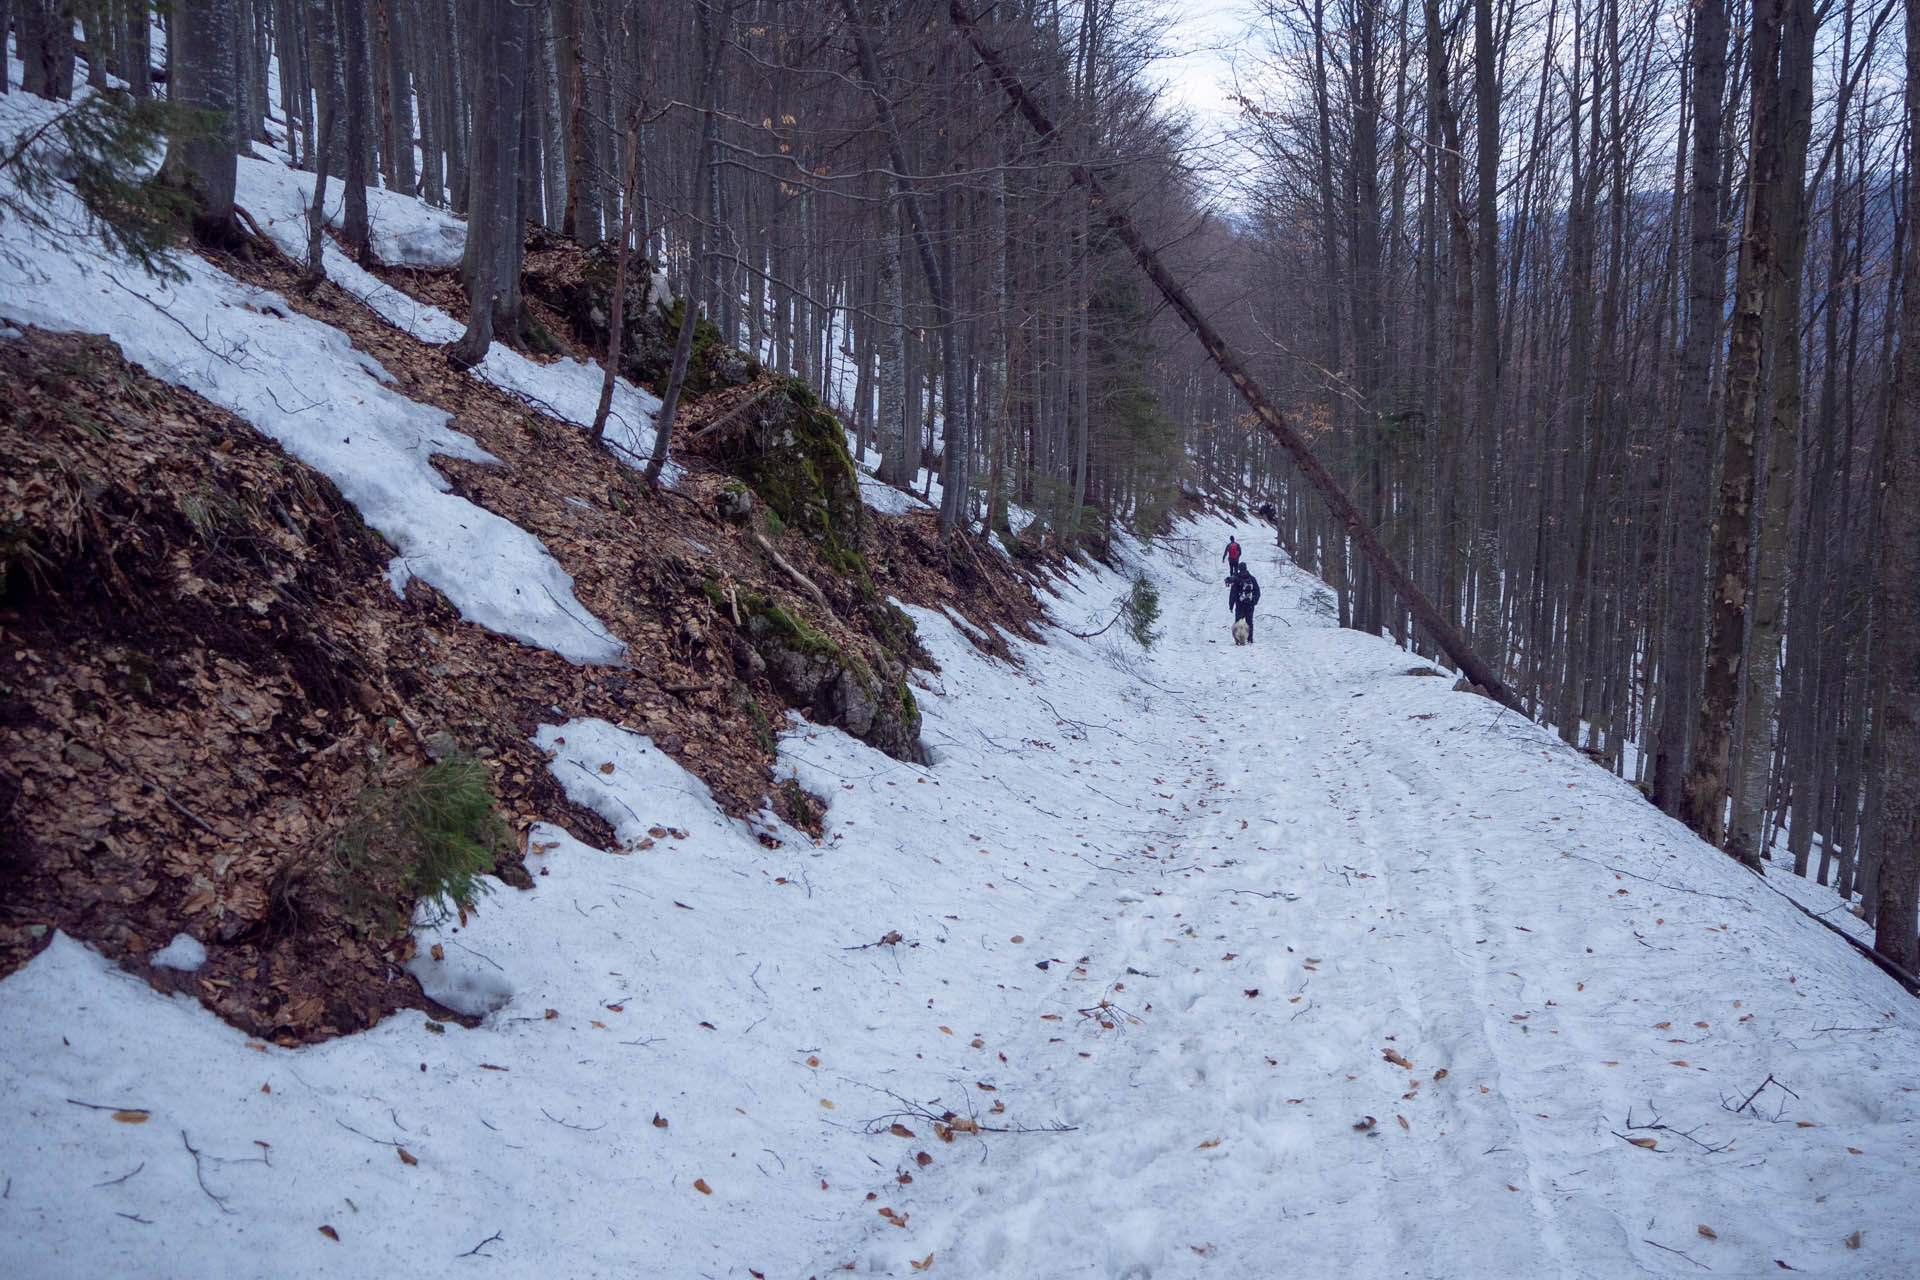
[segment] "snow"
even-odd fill
[[[104,254],[70,196],[46,212],[63,235],[50,234],[15,216],[0,224],[0,320],[58,330],[104,333],[155,377],[182,385],[235,414],[335,481],[344,496],[397,551],[390,575],[397,591],[413,576],[439,588],[466,619],[527,643],[543,645],[577,663],[616,661],[625,646],[573,598],[571,579],[535,538],[511,522],[454,495],[431,461],[434,454],[482,462],[496,461],[469,437],[450,428],[447,413],[405,398],[391,388],[392,376],[337,330],[302,316],[277,294],[239,283],[190,253],[169,254],[182,278],[163,282]],[[10,136],[53,107],[16,93],[0,100],[0,136]]]
[[[546,363],[537,362],[497,342],[471,374],[516,397],[549,416],[590,428],[601,393],[604,373],[599,366],[569,357]],[[241,158],[237,167],[237,203],[251,211],[258,224],[288,256],[304,261],[307,251],[306,207],[312,193],[312,176],[290,168],[280,159]],[[457,340],[464,331],[464,323],[383,283],[327,240],[322,248],[329,279],[361,300],[390,324],[426,343],[441,345]],[[627,464],[642,467],[651,454],[660,399],[621,378],[616,378],[605,437]],[[446,215],[415,201],[380,190],[384,234],[388,241],[432,239],[448,220]],[[662,472],[663,482],[676,485],[684,471],[671,462]],[[386,261],[395,261],[380,250],[381,236],[375,235],[376,252]],[[452,263],[458,263],[459,249],[454,249]],[[374,190],[369,190],[371,220]]]
[[[179,933],[168,944],[149,957],[149,963],[155,966],[189,973],[198,971],[206,962],[207,952],[203,944],[189,934]]]
[[[430,268],[457,267],[464,255],[466,223],[446,210],[433,209],[413,197],[371,185],[366,190],[371,248],[380,261],[390,265]],[[305,204],[312,199],[313,175],[288,168],[283,151],[255,142],[252,156],[242,157],[241,165],[248,177],[237,201],[266,226],[250,198],[268,184],[260,177],[257,166],[266,166],[291,175],[290,185],[300,189],[299,212],[292,220],[298,225],[298,255],[305,256]],[[345,180],[330,176],[324,210],[328,226],[337,230],[344,227]],[[278,76],[269,78],[277,93]]]
[[[993,662],[967,640],[975,625],[942,609],[908,608],[940,670],[914,674],[932,766],[906,765],[796,716],[781,739],[780,772],[830,801],[818,844],[764,813],[739,821],[643,735],[585,719],[537,729],[559,783],[614,826],[611,849],[536,825],[525,893],[497,883],[465,919],[420,914],[413,972],[435,997],[481,1020],[473,1030],[404,1012],[361,1034],[294,1051],[259,1043],[64,936],[0,986],[0,1275],[434,1274],[740,1276],[1158,1277],[1777,1274],[1890,1277],[1920,1274],[1910,1203],[1920,1155],[1913,1006],[1897,987],[1792,905],[1544,731],[1439,679],[1390,643],[1333,627],[1322,586],[1261,545],[1246,552],[1265,587],[1255,646],[1231,645],[1216,559],[1227,525],[1201,519],[1105,568],[1067,571],[1044,646],[996,630],[1018,661]],[[432,454],[488,460],[437,411],[408,401],[341,335],[183,255],[184,282],[162,287],[100,257],[84,235],[53,242],[12,219],[0,225],[0,329],[23,323],[107,332],[148,369],[220,402],[328,474],[401,552],[394,575],[427,578],[473,621],[586,661],[618,653],[536,540],[446,493]],[[478,372],[578,421],[592,369],[502,360]],[[277,236],[298,225],[299,176],[243,160],[243,201]],[[391,320],[433,342],[452,324],[330,256],[328,270]],[[1159,587],[1161,640],[1144,653],[1111,621],[1137,570]],[[385,234],[429,247],[446,225],[382,198]],[[1779,875],[1809,908],[1856,930],[1837,898]],[[46,108],[15,95],[0,101],[0,130]],[[637,453],[652,411],[637,397],[622,408]],[[193,962],[184,934],[147,961]]]
[[[851,1263],[856,1274],[988,1277],[1255,1276],[1350,1276],[1775,1274],[1775,1259],[1812,1274],[1893,1277],[1920,1269],[1908,1205],[1919,1160],[1911,1003],[1892,983],[1742,870],[1541,729],[1430,676],[1390,643],[1334,628],[1312,603],[1318,585],[1263,546],[1247,549],[1265,588],[1256,645],[1232,647],[1214,564],[1225,526],[1208,520],[1142,549],[1123,573],[1082,568],[1061,582],[1060,626],[1089,633],[1112,617],[1136,567],[1160,587],[1163,638],[1147,653],[1119,635],[1010,642],[1019,664],[993,662],[941,611],[911,610],[941,672],[916,675],[934,767],[908,766],[797,718],[782,739],[781,768],[831,801],[819,845],[764,814],[736,821],[647,738],[596,720],[540,728],[556,779],[615,826],[610,850],[538,826],[530,847],[531,892],[496,885],[475,914],[420,931],[423,980],[486,1014],[473,1031],[403,1012],[364,1034],[294,1051],[252,1043],[181,997],[163,997],[65,937],[0,987],[0,1107],[10,1118],[0,1210],[0,1271],[255,1275],[266,1247],[278,1272],[447,1272],[485,1256],[500,1274],[807,1276]],[[987,1129],[941,1142],[930,1119],[950,1111]],[[93,1107],[145,1108],[144,1125]]]
[[[929,511],[934,509],[915,494],[885,483],[863,470],[856,468],[862,499],[866,506],[882,514],[893,516],[910,514],[916,511]]]

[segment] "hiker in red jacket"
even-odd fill
[[[1233,570],[1238,567],[1241,554],[1241,548],[1234,536],[1230,534],[1229,541],[1223,553],[1223,557],[1228,563],[1230,577]]]

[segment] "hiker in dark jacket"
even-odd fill
[[[1244,620],[1248,625],[1248,643],[1253,641],[1253,613],[1261,595],[1259,584],[1252,574],[1243,565],[1236,565],[1233,576],[1230,580],[1229,603],[1236,622]]]

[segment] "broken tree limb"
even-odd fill
[[[1910,995],[1920,997],[1920,976],[1908,970],[1870,944],[1861,940],[1806,907],[1768,881],[1758,869],[1750,868],[1763,884],[1788,902],[1801,913],[1830,931],[1893,979]]]
[[[1318,460],[1161,261],[1090,166],[1074,164],[1074,180],[1086,186],[1107,226],[1133,255],[1137,263],[1270,433],[1287,453],[1371,565],[1391,586],[1403,605],[1471,682],[1503,705],[1525,716],[1523,702],[1473,648],[1464,634],[1431,602],[1394,558],[1325,466]],[[1047,149],[1057,140],[1056,129],[1016,74],[984,38],[961,0],[949,0],[950,22],[965,35],[975,53]]]
[[[779,554],[764,536],[756,532],[754,536],[755,540],[771,559],[774,564],[797,582],[827,614],[831,614],[834,610],[821,589],[804,574]]]
[[[685,438],[683,445],[693,443],[713,434],[739,420],[755,405],[765,398],[778,384],[769,383],[746,399]]]

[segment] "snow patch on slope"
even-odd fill
[[[516,397],[546,415],[589,428],[598,406],[604,376],[600,366],[569,357],[541,363],[497,342],[471,374]],[[243,158],[238,165],[238,202],[252,211],[264,231],[293,259],[304,262],[307,252],[307,202],[311,200],[312,177],[276,161]],[[391,287],[362,268],[329,240],[322,246],[328,277],[394,326],[427,344],[444,345],[461,337],[465,326],[442,311]],[[616,378],[604,439],[628,466],[642,467],[651,454],[660,399],[622,378]],[[383,191],[387,237],[432,236],[446,217],[416,201],[399,199]],[[676,462],[663,469],[664,482],[674,485],[683,473]],[[458,250],[449,264],[458,264]]]
[[[186,387],[235,414],[329,477],[371,526],[395,547],[395,589],[413,575],[441,590],[466,619],[579,663],[617,661],[625,647],[572,596],[572,580],[534,537],[507,520],[450,493],[450,484],[430,464],[434,454],[481,462],[496,461],[469,437],[450,428],[448,415],[391,391],[392,376],[338,331],[298,314],[280,295],[240,284],[191,253],[169,254],[183,278],[162,282],[104,254],[93,237],[78,202],[62,194],[46,212],[60,232],[52,235],[17,217],[0,222],[0,316],[54,330],[104,333],[155,377]],[[11,136],[50,113],[54,106],[16,94],[0,100],[0,136]]]

